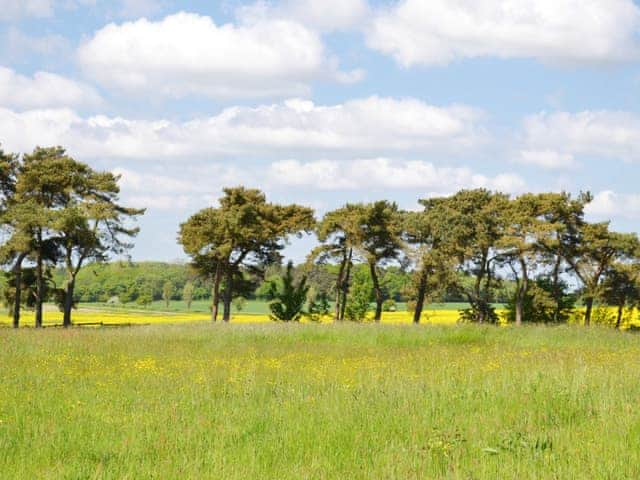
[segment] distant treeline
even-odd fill
[[[153,301],[164,300],[167,282],[171,285],[169,300],[185,300],[185,286],[192,284],[187,289],[187,295],[193,300],[211,300],[212,279],[203,277],[189,264],[181,263],[116,261],[108,263],[92,263],[82,268],[77,276],[75,291],[77,302],[88,303],[105,302],[145,305]],[[296,280],[306,275],[310,291],[310,295],[332,297],[339,267],[335,265],[315,265],[310,267],[304,263],[293,268]],[[385,299],[395,302],[411,302],[412,298],[411,288],[412,272],[397,266],[381,267],[380,281]],[[242,296],[249,300],[269,301],[273,299],[270,287],[272,283],[278,283],[282,277],[284,268],[279,264],[268,267],[263,275],[252,275],[247,272],[244,276],[245,280]],[[513,283],[508,281],[493,293],[493,301],[497,303],[507,303]],[[465,302],[464,298],[455,292],[444,292],[439,300],[446,302]],[[61,268],[54,271],[53,280],[55,284],[62,285],[66,278],[66,272]],[[356,276],[366,273],[366,265],[355,265]],[[373,291],[369,300],[374,301]]]

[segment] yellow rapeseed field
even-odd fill
[[[77,325],[90,324],[117,325],[179,324],[189,322],[203,322],[210,321],[210,315],[206,313],[190,313],[146,312],[123,310],[89,309],[83,308],[72,313],[73,323]],[[459,320],[459,310],[428,310],[423,314],[422,323],[439,325],[454,324]],[[412,313],[406,312],[384,312],[382,322],[390,324],[408,324],[412,322]],[[231,322],[236,323],[263,323],[271,321],[268,315],[260,314],[233,314]],[[47,310],[44,316],[44,326],[62,324],[62,313],[56,310]],[[33,313],[25,312],[22,319],[22,324],[28,326],[33,325]],[[10,324],[12,319],[8,316],[0,318],[0,324]],[[327,316],[322,322],[332,322],[331,317]],[[369,314],[368,321],[372,321],[372,314]],[[309,322],[306,318],[303,322]]]
[[[207,322],[211,320],[209,313],[193,312],[153,312],[136,310],[88,308],[84,307],[73,312],[72,318],[75,325],[142,325],[165,324],[179,324],[193,322]],[[453,325],[459,322],[460,311],[456,309],[426,309],[422,316],[421,323],[429,325]],[[413,319],[413,313],[405,311],[383,313],[382,324],[411,324]],[[234,313],[232,317],[231,323],[246,324],[272,322],[267,314],[256,314]],[[60,325],[62,321],[62,313],[52,308],[45,310],[44,321],[45,326]],[[605,316],[612,322],[616,312],[614,307],[601,307],[597,312],[600,317]],[[33,312],[23,312],[22,326],[33,326]],[[569,323],[581,323],[584,309],[577,308],[571,318]],[[625,318],[632,318],[625,324],[640,325],[636,314],[627,312]],[[0,317],[0,325],[7,325],[11,324],[11,318],[7,316]],[[332,322],[332,317],[328,316],[322,320],[323,324]],[[504,319],[505,310],[498,310],[499,315]],[[373,314],[369,313],[366,321],[372,321]],[[303,319],[303,324],[311,321],[307,319]],[[596,317],[593,323],[599,323]]]

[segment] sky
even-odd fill
[[[36,146],[63,145],[74,158],[121,175],[121,200],[126,205],[147,208],[132,256],[136,260],[173,260],[186,258],[176,240],[179,224],[201,208],[215,205],[225,186],[243,185],[263,189],[271,201],[315,207],[318,216],[349,201],[395,200],[404,209],[417,209],[417,199],[450,194],[460,189],[482,187],[514,194],[544,191],[593,192],[594,200],[587,210],[590,221],[611,220],[613,229],[636,232],[640,213],[640,5],[632,0],[275,0],[267,2],[184,0],[0,0],[0,147],[9,152],[28,152]],[[292,241],[286,255],[300,261],[314,241],[307,238]]]

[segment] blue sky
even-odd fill
[[[75,158],[121,174],[122,200],[146,208],[133,258],[170,260],[184,257],[175,240],[178,224],[199,209],[215,203],[223,186],[242,184],[262,188],[273,201],[298,202],[315,207],[320,214],[347,201],[394,199],[404,208],[415,208],[417,198],[449,194],[460,188],[484,187],[516,194],[528,191],[591,190],[596,197],[588,212],[592,220],[610,219],[617,230],[636,231],[640,213],[639,167],[640,151],[640,7],[631,0],[412,0],[390,1],[342,0],[274,0],[269,2],[138,0],[0,0],[0,142],[6,151],[25,152],[37,145],[62,144]],[[301,260],[312,240],[293,243],[287,254]]]

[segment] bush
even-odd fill
[[[352,321],[363,321],[369,308],[373,291],[373,286],[370,276],[366,270],[362,269],[357,269],[354,274],[352,286],[349,292],[345,309],[345,318]]]
[[[396,302],[392,299],[388,299],[383,302],[382,308],[384,312],[393,312],[397,311],[397,307]]]

